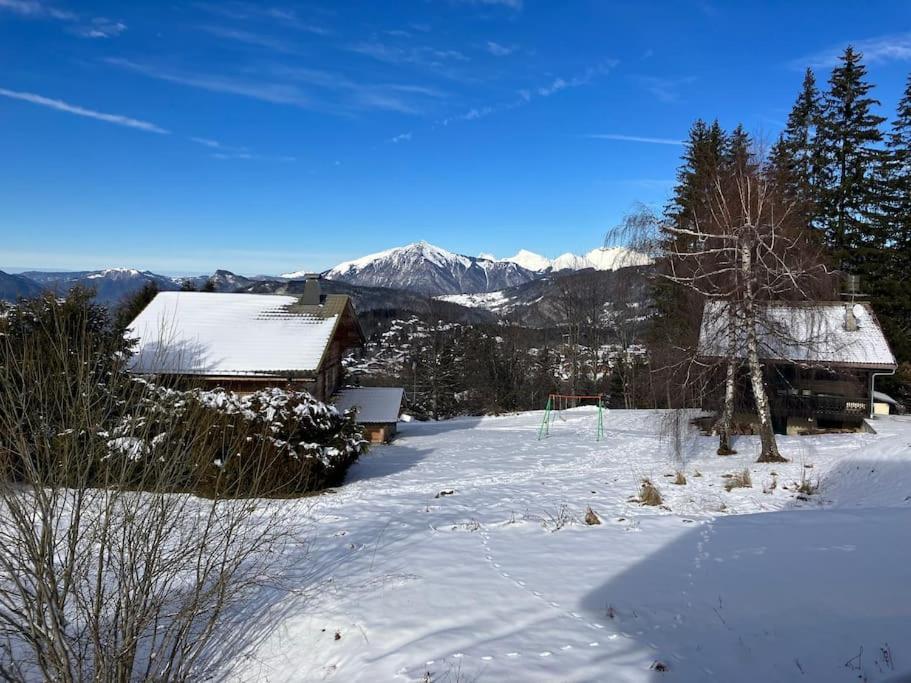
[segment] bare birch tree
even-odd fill
[[[687,366],[686,379],[710,356],[718,359],[724,369],[723,401],[717,426],[719,433],[719,453],[730,452],[737,374],[744,359],[753,396],[761,445],[758,462],[784,461],[776,441],[763,371],[763,346],[776,346],[769,336],[778,336],[791,343],[788,330],[763,319],[769,301],[815,301],[830,285],[831,277],[812,232],[808,228],[798,207],[782,195],[752,155],[747,159],[715,169],[689,220],[683,222],[638,216],[634,221],[640,249],[650,247],[665,266],[659,277],[692,293],[704,302],[699,344],[679,362]]]

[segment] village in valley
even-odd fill
[[[58,170],[74,189],[104,176],[125,194],[104,193],[121,218],[147,211],[145,235],[91,229],[81,196],[59,200],[80,232],[64,253],[34,235],[59,207],[27,208],[16,197],[39,196],[47,149],[25,155],[21,182],[0,190],[0,680],[33,681],[911,681],[911,45],[904,33],[797,48],[776,32],[784,66],[755,62],[768,117],[754,117],[740,87],[642,75],[662,56],[632,39],[641,8],[560,9],[528,0],[425,2],[407,19],[400,10],[241,2],[148,9],[158,37],[212,73],[193,73],[177,58],[143,61],[137,15],[125,7],[0,0],[0,40],[62,46],[69,66],[49,64],[46,96],[21,61],[0,86],[0,116],[45,138],[75,118],[87,136],[66,141],[104,149],[106,132],[157,139],[154,164],[110,176],[108,151],[82,157],[87,170]],[[620,177],[591,184],[593,194],[568,188],[548,168],[529,175],[516,140],[542,136],[540,114],[562,121],[615,102],[606,84],[617,72],[645,100],[629,99],[630,112],[666,106],[679,138],[590,131],[572,135],[574,143],[631,145],[658,151],[598,159]],[[538,85],[513,61],[563,60],[600,44],[601,33],[630,23],[624,45],[633,57],[607,59]],[[662,24],[692,22],[694,32],[757,16],[760,8],[655,4]],[[120,101],[145,102],[158,116],[110,114],[95,71],[146,84]],[[320,170],[296,156],[265,150],[302,116],[321,132],[299,133],[330,160]],[[410,128],[357,155],[337,141],[408,116]],[[552,227],[498,231],[489,225],[468,229],[458,217],[493,212],[506,225],[531,211]],[[441,141],[451,155],[445,167],[421,138],[458,136],[467,126],[491,128],[488,146]],[[237,135],[260,135],[261,150],[183,132],[207,120]],[[194,229],[155,226],[151,187]],[[686,60],[756,57],[723,43],[690,48]],[[460,113],[446,109],[516,79],[509,93]],[[530,48],[531,36],[576,36],[577,47]],[[831,8],[831,36],[853,35],[841,8]],[[85,73],[94,88],[66,89],[64,73]],[[150,271],[107,255],[147,253]],[[413,187],[413,207],[378,189]],[[211,170],[165,144],[185,142]],[[210,97],[252,108],[228,113]],[[663,174],[672,181],[633,180],[635,174]]]

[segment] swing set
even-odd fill
[[[604,394],[590,395],[574,395],[550,394],[545,407],[543,419],[538,432],[538,441],[549,435],[551,425],[556,417],[565,422],[562,412],[567,409],[578,407],[582,401],[593,402],[597,407],[596,441],[601,441],[604,435],[603,417],[604,413]]]

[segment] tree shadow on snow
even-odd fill
[[[429,449],[418,449],[394,444],[371,448],[366,455],[361,456],[348,470],[343,486],[351,483],[390,476],[406,471],[420,464],[433,451]]]
[[[882,502],[896,507],[796,510],[716,518],[688,529],[675,540],[583,597],[580,608],[631,644],[637,655],[631,660],[629,646],[602,656],[600,663],[607,678],[613,665],[635,663],[649,680],[699,681],[710,680],[767,681],[911,681],[911,593],[906,589],[911,575],[911,545],[906,542],[911,524],[911,505],[896,493]],[[874,486],[899,481],[911,483],[911,459],[906,462],[850,461],[828,473],[822,485],[862,486],[866,474]],[[659,523],[675,523],[667,518]]]

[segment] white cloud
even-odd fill
[[[669,78],[646,76],[638,76],[634,78],[638,83],[659,100],[663,102],[670,103],[678,101],[680,97],[682,89],[696,80],[695,77],[690,76],[679,78]]]
[[[202,26],[202,30],[216,37],[257,47],[261,47],[278,52],[289,54],[297,53],[298,49],[295,45],[280,39],[254,32],[220,26]]]
[[[485,48],[492,55],[500,57],[507,56],[513,53],[517,49],[513,46],[508,46],[492,41],[487,41]]]
[[[865,64],[872,64],[899,61],[911,61],[911,33],[903,33],[880,36],[858,41],[851,43],[855,49],[863,54]],[[837,65],[847,44],[841,44],[792,61],[791,64],[794,68],[803,69],[807,67],[831,67]]]
[[[412,132],[407,132],[395,136],[390,139],[390,142],[397,144],[403,142],[408,142],[412,140]]]
[[[524,4],[523,0],[454,0],[457,2],[464,4],[482,5],[493,6],[498,6],[517,11],[521,10]]]
[[[315,104],[300,89],[293,85],[266,82],[259,80],[251,80],[232,78],[216,75],[180,72],[163,69],[118,58],[110,58],[105,60],[108,64],[135,72],[156,79],[220,93],[232,94],[273,103],[292,105],[302,107],[311,107]]]
[[[64,112],[122,126],[159,134],[169,134],[169,131],[152,123],[116,114],[110,114],[88,109],[62,101],[27,92],[21,92],[0,88],[0,96],[27,102]]]
[[[55,19],[63,21],[73,21],[78,18],[74,13],[54,7],[38,0],[0,0],[0,9],[9,11],[24,17],[37,18],[46,18]]]
[[[111,20],[103,17],[97,17],[85,20],[76,13],[46,3],[41,0],[0,0],[0,11],[7,11],[29,19],[56,20],[70,24],[69,31],[81,37],[97,39],[115,37],[128,28],[123,22]]]
[[[493,114],[518,108],[526,105],[536,98],[544,98],[549,97],[567,89],[588,85],[598,76],[606,73],[618,63],[614,60],[607,60],[597,65],[590,67],[581,73],[569,78],[557,77],[549,83],[534,90],[524,89],[517,91],[517,99],[499,104],[474,107],[462,114],[445,118],[438,122],[438,125],[446,126],[453,122],[478,120]]]
[[[628,135],[609,133],[603,134],[590,134],[583,136],[592,139],[600,139],[627,142],[679,146],[684,144],[682,140],[666,138]]]

